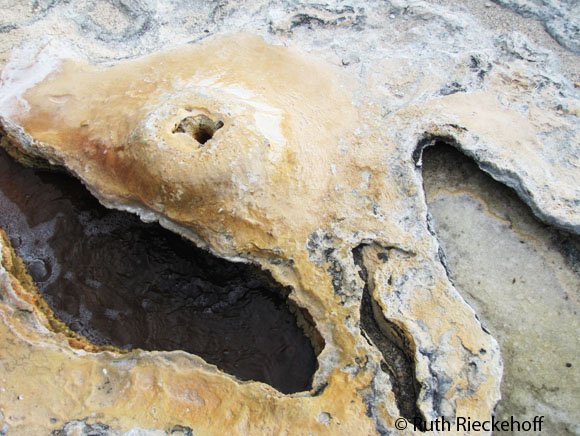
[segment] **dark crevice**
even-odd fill
[[[221,121],[215,121],[205,115],[201,114],[200,115],[190,116],[185,118],[174,128],[173,133],[184,133],[189,135],[196,140],[199,144],[203,145],[213,137],[216,131],[223,127],[224,123]]]
[[[414,419],[422,417],[422,413],[417,406],[417,402],[420,391],[420,387],[415,375],[415,363],[412,344],[403,330],[398,326],[384,317],[379,306],[372,296],[369,281],[369,273],[365,259],[364,250],[368,248],[369,244],[361,244],[352,250],[355,265],[359,267],[359,274],[364,283],[360,309],[360,323],[361,331],[366,340],[380,351],[383,357],[381,368],[389,377],[401,416],[412,422]],[[388,256],[384,250],[369,255],[375,255],[380,262],[387,262]]]
[[[417,145],[412,155],[413,161],[416,167],[422,167],[423,152],[426,148],[434,146],[438,144],[446,144],[454,147],[459,149],[459,145],[455,138],[450,135],[437,135],[429,133],[425,133],[423,137],[419,140]],[[451,127],[457,127],[456,125]]]
[[[280,286],[269,273],[256,266],[231,262],[214,256],[158,225],[143,223],[133,214],[103,208],[77,180],[63,173],[22,167],[0,148],[0,227],[6,231],[16,252],[24,261],[38,288],[56,316],[72,330],[97,345],[111,345],[121,349],[181,350],[198,355],[223,370],[241,379],[262,381],[285,393],[309,390],[317,367],[316,352],[321,350],[324,343],[307,311],[298,307],[288,298],[291,288]]]

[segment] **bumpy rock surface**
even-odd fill
[[[551,36],[562,45],[576,53],[580,53],[580,3],[572,0],[557,1],[553,0],[493,0],[497,3],[512,10],[525,17],[532,17],[540,21]]]
[[[126,355],[80,351],[66,334],[51,331],[32,285],[4,236],[2,242],[0,337],[4,343],[1,406],[5,429],[40,433],[48,430],[121,432],[136,428],[167,431],[220,433],[225,427],[234,432],[365,434],[390,432],[399,416],[489,419],[498,400],[502,366],[497,343],[481,326],[473,311],[450,283],[440,259],[440,249],[428,221],[420,169],[422,148],[439,137],[453,143],[490,175],[514,189],[541,220],[572,232],[580,232],[578,126],[577,58],[559,48],[541,49],[520,33],[493,33],[477,18],[450,2],[401,1],[319,4],[254,2],[242,5],[227,2],[157,3],[89,2],[36,4],[33,9],[12,6],[3,25],[0,121],[13,153],[45,159],[66,169],[81,179],[105,206],[137,212],[144,220],[157,222],[225,258],[259,264],[285,286],[292,286],[291,300],[308,311],[324,342],[312,391],[286,396],[261,383],[241,382],[190,354],[135,351]],[[384,342],[396,344],[406,356],[393,356]],[[400,398],[415,388],[411,402]]]

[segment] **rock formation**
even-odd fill
[[[312,318],[311,340],[321,345],[311,391],[285,395],[263,383],[243,382],[186,352],[96,350],[65,329],[55,330],[40,297],[4,233],[1,241],[0,304],[3,360],[1,417],[7,430],[37,434],[57,429],[66,435],[80,428],[103,432],[221,433],[382,434],[400,430],[398,418],[489,420],[500,397],[502,366],[498,344],[482,327],[475,313],[450,282],[428,215],[421,174],[423,148],[441,139],[455,145],[497,180],[514,189],[540,220],[567,231],[579,233],[578,89],[572,84],[579,77],[568,52],[542,49],[518,33],[494,34],[467,12],[421,1],[315,4],[197,5],[185,11],[170,1],[156,11],[138,1],[131,6],[112,2],[51,5],[32,12],[16,11],[14,20],[1,28],[15,40],[22,41],[10,54],[5,46],[0,88],[0,125],[5,136],[4,146],[22,161],[47,162],[76,176],[104,206],[136,213],[144,221],[155,222],[225,259],[258,265],[291,291],[288,299]],[[53,37],[33,42],[31,35],[54,27]]]
[[[423,174],[427,200],[437,234],[446,255],[445,260],[454,284],[479,315],[482,322],[498,340],[504,364],[501,392],[503,397],[496,409],[498,419],[507,419],[511,416],[531,420],[535,416],[545,416],[546,422],[545,431],[555,434],[573,434],[578,432],[579,413],[575,399],[578,383],[578,374],[574,367],[580,339],[576,333],[580,327],[580,320],[577,315],[578,290],[580,286],[580,237],[545,226],[533,218],[528,208],[507,188],[489,178],[464,156],[450,147],[439,144],[425,152]]]

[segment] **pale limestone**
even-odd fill
[[[418,380],[423,386],[418,406],[427,417],[454,416],[489,417],[498,398],[502,366],[496,342],[482,330],[472,311],[449,283],[439,259],[437,242],[429,231],[421,177],[412,154],[425,135],[446,136],[496,178],[513,187],[542,220],[575,232],[579,232],[578,91],[569,79],[576,71],[559,71],[558,58],[573,66],[568,55],[536,47],[519,33],[491,34],[469,14],[424,1],[356,2],[331,6],[295,4],[225,6],[211,10],[211,23],[203,8],[184,11],[185,21],[176,21],[172,2],[153,12],[139,2],[132,6],[137,25],[134,33],[114,28],[122,19],[101,19],[123,11],[87,11],[84,1],[73,8],[55,6],[45,19],[18,27],[2,44],[2,59],[13,59],[3,70],[0,91],[2,124],[22,151],[48,158],[74,172],[106,206],[129,210],[178,232],[224,257],[258,263],[295,289],[290,298],[310,311],[326,343],[313,389],[329,383],[322,393],[285,396],[260,383],[241,383],[192,355],[136,352],[124,357],[70,348],[70,338],[45,330],[40,311],[22,321],[16,316],[4,316],[3,332],[16,362],[24,352],[36,355],[5,378],[7,393],[24,399],[4,406],[10,428],[46,431],[50,412],[66,422],[97,412],[94,422],[105,421],[121,432],[133,428],[170,429],[178,420],[203,433],[216,433],[216,422],[235,433],[266,432],[367,434],[392,428],[398,414],[388,380],[379,369],[380,354],[363,339],[358,328],[358,307],[363,286],[351,250],[363,242],[370,287],[385,317],[403,328],[412,342]],[[188,138],[170,133],[177,121],[198,110],[223,117],[225,124],[203,150],[194,147]],[[91,388],[102,376],[102,364],[115,369],[117,390],[109,398]],[[86,60],[110,61],[160,50],[170,42],[175,48],[148,58],[120,62],[112,68],[90,65]],[[10,53],[14,41],[29,40],[48,30],[62,39],[31,41]],[[206,26],[214,35],[200,45],[174,46],[203,36]],[[339,289],[334,292],[328,266],[340,266]],[[388,251],[388,263],[372,263],[372,250]],[[240,29],[264,36],[267,42],[246,35],[219,37]],[[323,246],[311,243],[315,234],[336,251],[328,258]],[[32,408],[32,398],[39,398],[52,409]],[[152,400],[159,398],[154,410],[134,407]],[[2,313],[12,313],[19,296]],[[191,112],[184,106],[194,100]]]

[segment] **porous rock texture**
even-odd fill
[[[493,0],[494,2],[512,10],[525,17],[532,17],[540,21],[544,26],[547,32],[556,40],[565,47],[576,53],[580,53],[580,3],[573,0],[555,1],[557,0]]]
[[[50,327],[31,283],[3,236],[0,274],[2,359],[0,405],[3,430],[34,434],[77,431],[165,433],[219,433],[368,434],[397,432],[395,422],[405,405],[393,395],[399,378],[382,369],[386,352],[361,330],[360,316],[374,318],[380,334],[406,351],[417,390],[416,413],[427,419],[465,417],[489,419],[499,398],[502,365],[498,345],[482,328],[474,312],[449,282],[429,221],[421,177],[421,148],[439,137],[453,143],[496,179],[513,188],[542,221],[572,232],[580,232],[579,183],[577,59],[547,36],[545,49],[518,33],[491,31],[484,18],[453,2],[418,1],[305,3],[299,2],[87,2],[37,2],[30,8],[14,3],[3,16],[1,49],[0,122],[13,154],[44,159],[75,174],[105,206],[136,212],[144,220],[157,222],[224,258],[257,263],[294,290],[289,297],[309,313],[324,342],[311,391],[286,396],[261,383],[238,381],[197,357],[181,352],[92,352],[73,338]],[[372,312],[360,310],[364,290],[371,295]],[[489,5],[500,21],[504,13],[497,5]],[[204,142],[194,135],[204,125]]]

